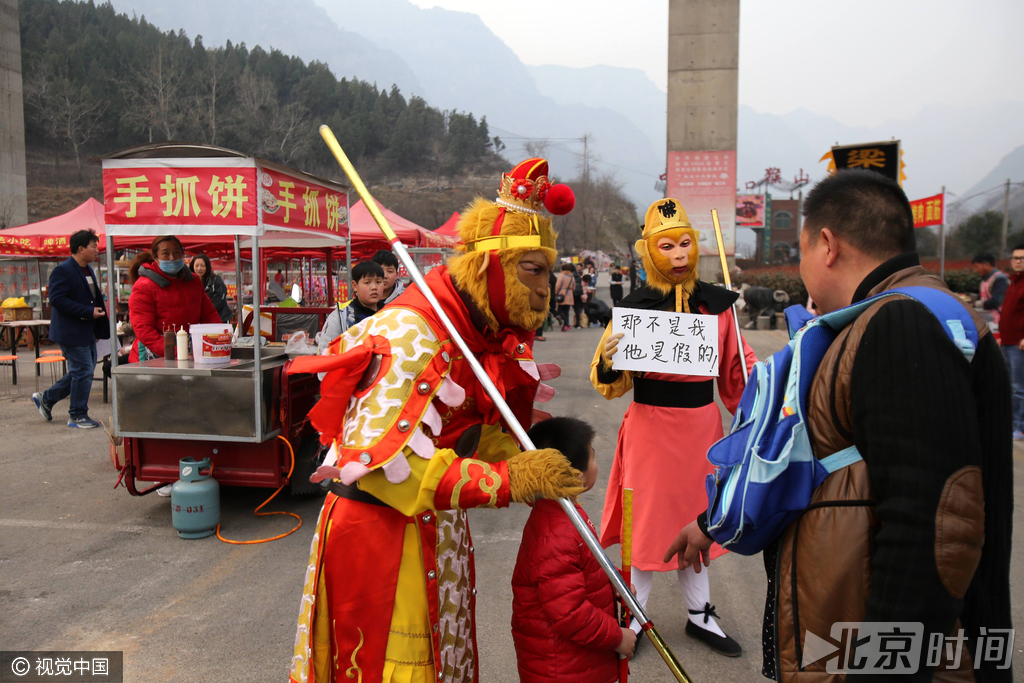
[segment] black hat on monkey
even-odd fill
[[[637,252],[641,255],[647,275],[647,286],[665,295],[675,290],[675,310],[690,313],[689,298],[697,284],[699,259],[699,233],[692,226],[680,201],[673,198],[663,198],[651,204],[646,213],[642,236],[634,245]],[[688,259],[684,272],[678,273],[658,243],[678,245],[688,249]]]
[[[495,202],[477,198],[461,215],[457,228],[461,243],[458,248],[460,253],[449,262],[449,270],[459,287],[471,297],[492,330],[511,327],[535,331],[547,317],[547,311],[533,311],[529,302],[529,288],[518,280],[517,267],[524,254],[540,250],[553,268],[557,255],[551,219],[543,214],[544,209],[554,215],[564,215],[573,209],[575,200],[572,190],[564,184],[552,184],[548,178],[548,163],[545,159],[533,158],[520,163],[508,173],[503,174]]]

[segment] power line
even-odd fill
[[[605,161],[599,158],[594,158],[587,153],[588,150],[582,153],[578,151],[566,148],[556,144],[550,144],[550,147],[584,159],[586,163],[597,163],[645,176],[651,178],[660,179],[659,175],[631,168]],[[490,126],[491,129],[504,133],[503,137],[527,141],[544,143],[565,142],[575,142],[582,143],[586,146],[589,136],[585,135],[577,138],[554,138],[522,136],[494,126]]]
[[[1000,185],[984,190],[978,192],[969,196],[961,198],[954,202],[949,203],[951,207],[968,201],[972,199],[992,192],[1005,190],[1006,184],[1002,182]],[[1011,185],[1024,185],[1024,182],[1012,182]],[[956,194],[951,192],[947,191],[948,194]]]

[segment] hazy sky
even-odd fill
[[[876,125],[890,118],[909,118],[926,105],[937,103],[966,106],[1004,100],[1024,100],[1024,2],[1017,0],[745,0],[741,1],[739,101],[761,111],[780,115],[801,107],[851,125]],[[417,5],[476,13],[526,64],[580,66],[602,64],[642,69],[662,90],[666,87],[667,35],[667,0],[556,0],[518,5],[507,0],[412,0]]]

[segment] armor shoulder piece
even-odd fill
[[[395,307],[381,311],[347,332],[342,345],[358,344],[367,336],[387,338],[387,349],[379,349],[380,363],[371,363],[348,403],[340,439],[336,444],[338,478],[349,485],[374,469],[383,468],[389,482],[400,483],[410,475],[410,467],[403,453],[405,447],[420,457],[428,459],[434,455],[434,445],[421,428],[426,425],[436,437],[441,428],[441,416],[432,403],[435,397],[445,405],[460,405],[465,398],[465,391],[449,378],[454,354],[453,346],[446,336],[442,338],[421,315],[408,309]]]

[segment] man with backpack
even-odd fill
[[[802,510],[794,510],[780,534],[743,552],[763,551],[769,582],[764,625],[764,676],[781,681],[834,681],[845,658],[830,646],[847,622],[861,623],[859,644],[872,629],[919,624],[919,651],[903,657],[900,680],[1012,681],[1006,641],[996,662],[991,639],[1011,633],[1009,582],[1013,496],[1012,424],[1009,379],[997,344],[980,316],[953,300],[943,281],[921,269],[916,252],[911,208],[900,186],[878,173],[847,169],[821,181],[804,201],[800,275],[822,314],[835,325],[835,335],[804,389],[804,402],[792,403],[789,385],[774,428],[783,429],[787,414],[804,420],[812,457],[818,464],[840,453],[843,461],[830,463]],[[679,566],[699,568],[713,539],[723,542],[719,496],[711,501],[712,523],[704,515],[684,529],[665,555],[679,554]],[[878,665],[859,656],[845,662],[850,670]],[[906,287],[910,292],[881,297],[857,308],[867,298]],[[719,446],[729,441],[728,436],[708,453],[714,462]],[[772,367],[757,365],[755,376]],[[756,523],[744,533],[756,536]],[[877,643],[864,650],[880,653]]]

